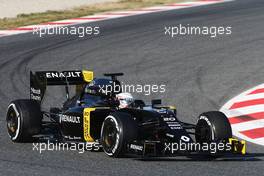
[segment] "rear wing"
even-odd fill
[[[92,71],[82,70],[77,70],[72,71],[64,71],[60,72],[56,71],[40,71],[34,72],[30,71],[30,99],[37,100],[40,104],[44,96],[47,86],[64,85],[66,86],[66,88],[70,85],[83,85],[92,81],[93,79],[93,73]]]

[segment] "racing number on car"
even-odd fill
[[[94,142],[94,139],[91,137],[90,132],[90,113],[93,111],[95,111],[95,108],[85,108],[83,112],[83,124],[84,138],[86,142]]]

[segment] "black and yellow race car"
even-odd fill
[[[124,108],[119,108],[119,102],[115,96],[123,90],[113,91],[115,90],[108,91],[103,88],[115,85],[120,85],[120,81],[116,77],[124,75],[120,73],[105,74],[103,78],[94,78],[93,72],[89,71],[65,71],[61,72],[53,71],[38,71],[36,72],[30,72],[30,99],[20,99],[12,101],[8,107],[6,119],[8,133],[12,142],[29,142],[37,139],[41,139],[45,130],[50,128],[52,139],[65,142],[97,142],[106,154],[113,157],[119,157],[128,154],[137,154],[143,156],[173,156],[176,154],[185,154],[201,152],[201,145],[207,145],[207,149],[212,144],[221,145],[224,151],[241,153],[245,153],[245,145],[237,140],[232,139],[232,132],[231,127],[227,118],[224,114],[218,111],[214,111],[202,113],[199,117],[196,125],[190,124],[180,121],[177,117],[177,112],[175,107],[161,105],[161,100],[152,100],[151,105],[146,105],[143,100],[134,100],[130,107]],[[64,85],[67,99],[61,108],[53,107],[47,112],[42,110],[42,103],[47,87],[55,85]],[[69,93],[69,85],[77,86],[75,95],[70,98]],[[184,151],[180,151],[180,145],[185,145]],[[209,152],[202,148],[202,153]],[[222,153],[219,148],[216,153]],[[186,146],[193,146],[192,148],[186,148]]]

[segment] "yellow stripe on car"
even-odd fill
[[[90,132],[91,126],[91,122],[90,115],[93,110],[94,112],[96,108],[85,108],[83,112],[83,126],[84,134],[84,138],[86,142],[94,142],[94,140],[91,136]]]

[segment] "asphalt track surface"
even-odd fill
[[[146,161],[131,158],[113,159],[100,152],[86,152],[82,154],[66,151],[55,152],[47,151],[42,154],[32,150],[32,144],[14,144],[7,138],[5,123],[5,112],[8,104],[12,99],[28,97],[29,89],[29,70],[63,70],[85,68],[95,70],[96,75],[100,75],[105,72],[113,72],[120,71],[126,74],[122,79],[127,82],[138,83],[154,83],[167,85],[165,94],[154,94],[145,98],[158,97],[163,98],[166,102],[177,105],[180,119],[195,123],[199,113],[209,110],[217,110],[228,100],[244,90],[264,82],[263,73],[264,60],[263,55],[264,36],[263,32],[264,8],[264,2],[260,0],[239,0],[229,3],[137,16],[93,23],[101,27],[101,35],[96,37],[89,37],[81,39],[73,36],[49,36],[41,39],[30,34],[26,34],[6,37],[0,39],[0,78],[1,82],[0,91],[1,122],[0,135],[1,142],[0,149],[0,175],[185,175],[263,175],[264,147],[248,143],[248,150],[251,154],[250,157],[239,158],[235,157],[219,159],[215,161],[194,160],[184,157],[179,157],[172,159],[161,159]],[[168,25],[173,26],[181,23],[203,26],[211,26],[228,25],[232,26],[232,35],[213,39],[202,36],[185,36],[172,39],[164,35],[164,26]],[[62,99],[62,92],[52,96],[52,100]]]

